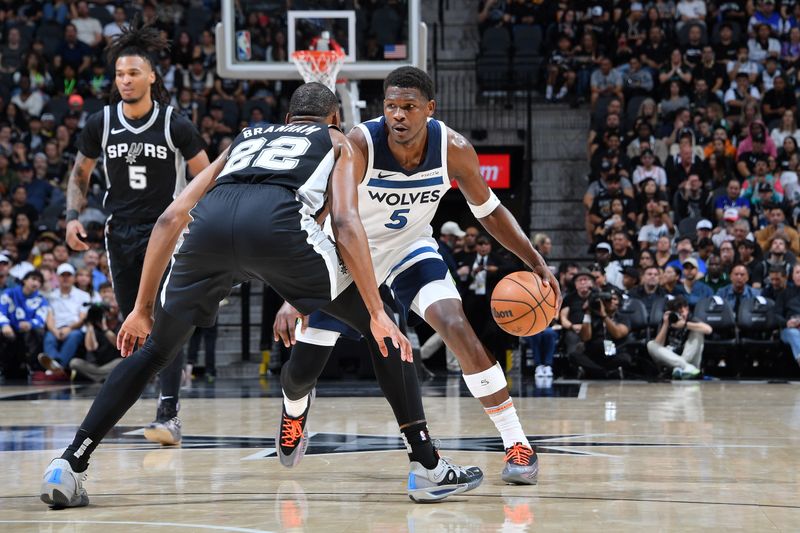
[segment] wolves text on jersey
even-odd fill
[[[380,203],[384,203],[390,206],[403,205],[412,205],[417,203],[421,204],[438,202],[442,192],[438,190],[432,190],[415,192],[401,193],[391,193],[368,190],[370,198]]]
[[[151,143],[134,142],[132,143],[123,143],[111,144],[107,146],[106,153],[108,158],[112,159],[125,156],[127,164],[132,164],[136,163],[136,159],[141,156],[166,160],[168,157],[168,147],[164,145],[155,145]]]

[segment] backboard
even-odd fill
[[[351,79],[382,79],[395,68],[408,64],[426,69],[427,29],[420,19],[420,0],[377,0],[372,2],[352,0],[222,0],[222,20],[216,27],[217,69],[219,76],[237,79],[265,79],[284,80],[301,78],[290,58],[292,51],[310,49],[324,34],[324,41],[332,40],[347,54],[339,76]]]

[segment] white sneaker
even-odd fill
[[[433,502],[441,500],[451,495],[463,493],[478,487],[483,479],[483,472],[476,466],[463,467],[450,463],[447,458],[440,457],[437,466],[433,469],[426,469],[421,463],[411,461],[407,487],[409,498],[414,502]]]
[[[86,472],[78,473],[74,472],[70,464],[67,460],[59,458],[52,460],[45,472],[40,491],[40,500],[53,508],[80,507],[88,505],[89,501],[88,494],[81,484],[87,477]]]
[[[552,378],[553,376],[553,372],[551,366],[547,365],[545,365],[544,368],[543,373],[544,371],[544,377],[548,378]]]
[[[172,418],[164,421],[156,420],[150,423],[144,430],[144,436],[147,440],[165,445],[175,445],[180,444],[182,436],[181,425],[181,420],[176,416]]]
[[[538,365],[535,369],[535,377],[537,378],[541,378],[545,377],[545,369],[544,365]]]

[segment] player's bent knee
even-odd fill
[[[507,388],[507,382],[504,374],[502,368],[498,362],[495,365],[483,371],[473,374],[464,374],[463,377],[467,386],[471,393],[475,398],[479,398],[497,393],[501,390]]]

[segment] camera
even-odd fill
[[[594,289],[590,292],[588,300],[589,306],[592,311],[599,312],[603,301],[608,301],[612,299],[613,295],[611,292],[598,290],[599,289]]]
[[[674,324],[681,320],[681,317],[677,312],[671,311],[668,316],[668,320],[669,324]]]
[[[105,313],[110,310],[110,306],[103,302],[91,302],[84,304],[88,308],[86,321],[95,326],[99,326],[102,322]]]

